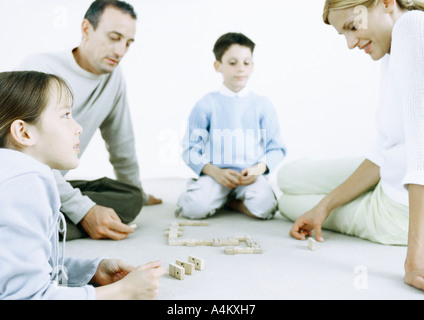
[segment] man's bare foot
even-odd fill
[[[160,204],[162,203],[162,199],[157,198],[151,195],[148,195],[149,199],[146,205],[150,206],[151,205],[155,205]]]
[[[250,217],[257,218],[258,218],[249,211],[242,201],[234,199],[235,200],[231,200],[227,205],[228,208],[235,211],[241,212]]]

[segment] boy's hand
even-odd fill
[[[233,189],[240,185],[241,174],[238,172],[234,170],[230,169],[222,169],[210,164],[207,164],[202,171],[204,174],[208,175],[213,178],[216,182],[228,188]]]
[[[240,181],[240,185],[244,185],[244,186],[252,184],[257,181],[257,177],[263,174],[267,171],[267,166],[263,163],[261,162],[256,165],[242,170],[240,174],[241,176]]]
[[[215,181],[216,181],[220,184],[228,188],[233,189],[240,185],[240,181],[241,177],[240,173],[234,170],[230,169],[222,169],[218,168],[218,169],[213,177]]]

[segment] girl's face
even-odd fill
[[[40,120],[36,125],[32,125],[32,134],[34,139],[34,143],[30,151],[33,156],[53,169],[62,170],[67,170],[76,168],[79,164],[79,160],[78,155],[80,151],[78,147],[80,143],[79,136],[82,132],[82,128],[72,117],[72,111],[68,95],[58,84],[55,83],[50,85],[50,98],[47,106],[42,115]]]
[[[329,14],[329,21],[341,35],[345,35],[349,49],[358,48],[371,56],[372,60],[378,60],[390,53],[392,36],[391,36],[393,27],[396,21],[396,3],[388,5],[381,1],[373,8],[367,8],[363,6],[359,6],[351,8],[338,10],[331,10]]]
[[[224,84],[230,89],[235,92],[238,92],[243,89],[246,85],[248,81],[253,70],[252,52],[250,48],[246,46],[242,46],[237,44],[234,44],[226,51],[222,58],[222,62],[216,61],[215,66],[216,71],[222,73],[224,80]]]

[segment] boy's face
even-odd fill
[[[225,52],[221,60],[223,61],[216,61],[214,66],[215,66],[216,71],[222,73],[224,79],[224,83],[231,91],[238,92],[243,89],[246,85],[248,81],[253,70],[252,52],[250,48],[246,46],[242,46],[237,44],[234,44]]]

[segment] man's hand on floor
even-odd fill
[[[126,239],[130,234],[134,232],[134,229],[127,225],[122,223],[119,217],[113,209],[105,207],[98,205],[93,206],[81,221],[80,223],[81,225],[91,238],[96,240],[100,239],[104,239],[121,240]]]

